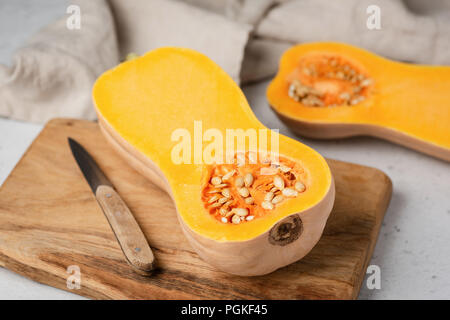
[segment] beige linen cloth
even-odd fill
[[[76,0],[69,3],[79,6],[81,13],[81,29],[69,30],[66,26],[67,15],[38,32],[26,45],[15,53],[13,66],[0,66],[0,116],[42,123],[54,117],[69,117],[95,119],[91,96],[91,88],[97,77],[104,71],[118,64],[130,51],[139,54],[163,46],[180,46],[192,48],[205,54],[214,60],[237,82],[244,83],[259,81],[275,75],[281,53],[293,44],[314,41],[341,41],[365,48],[392,59],[420,63],[450,65],[450,3],[444,0],[424,1],[416,0],[178,0]],[[381,13],[381,30],[369,30],[365,24],[369,14],[365,11],[369,5],[378,5]]]

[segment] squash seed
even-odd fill
[[[250,187],[253,183],[254,179],[252,174],[251,173],[247,173],[244,177],[244,182],[246,187]]]
[[[282,195],[278,195],[276,196],[272,199],[272,203],[274,204],[278,204],[279,203],[284,199]]]
[[[217,202],[213,203],[210,207],[212,208],[216,208],[221,206],[221,204]]]
[[[254,219],[254,217],[252,214],[251,216],[247,216],[246,219],[248,221],[250,221]]]
[[[223,197],[219,199],[218,202],[219,204],[223,204],[229,200],[229,198],[227,197]]]
[[[228,223],[228,219],[224,217],[222,217],[221,220],[223,223]]]
[[[356,96],[355,98],[351,100],[350,104],[353,105],[357,104],[365,100],[366,99],[362,96]]]
[[[232,220],[233,223],[235,224],[239,224],[241,220],[241,218],[237,215],[233,215]]]
[[[348,92],[344,92],[340,94],[339,97],[341,99],[345,101],[351,100],[350,99],[351,97],[349,93]]]
[[[362,81],[361,81],[360,85],[363,87],[367,87],[368,86],[372,83],[371,79],[366,79]]]
[[[275,187],[276,187],[281,190],[283,190],[285,185],[284,182],[284,180],[279,176],[275,176],[273,182]]]
[[[209,200],[208,203],[212,203],[219,199],[219,196],[217,195],[212,196]]]
[[[229,218],[229,217],[234,215],[234,212],[232,211],[230,211],[224,215],[226,216],[224,217],[228,218]]]
[[[222,188],[227,186],[228,185],[224,183],[222,184],[215,185],[216,188]]]
[[[295,190],[291,188],[286,188],[282,190],[282,194],[287,197],[296,197],[298,194],[299,193]]]
[[[226,181],[230,178],[235,174],[236,170],[233,170],[227,173],[222,177],[222,181]]]
[[[229,211],[227,208],[223,207],[222,207],[219,209],[219,213],[223,216],[225,216]]]
[[[273,175],[277,173],[277,169],[273,167],[262,167],[260,170],[260,175]]]
[[[221,191],[222,190],[214,189],[207,192],[208,193],[210,194],[215,193],[220,193]]]
[[[240,189],[239,187],[238,192],[241,196],[245,198],[249,196],[250,195],[249,190],[245,187],[241,188]]]
[[[220,185],[222,183],[222,179],[220,177],[216,176],[211,179],[211,183],[214,185]]]
[[[236,215],[244,217],[248,215],[249,213],[247,209],[245,208],[237,208],[233,209]]]
[[[273,192],[269,192],[265,194],[264,200],[268,202],[272,200],[274,196],[274,193]]]
[[[230,200],[223,205],[225,206],[229,206],[233,204],[234,200]]]
[[[264,201],[261,203],[261,207],[264,209],[268,210],[272,210],[274,207],[272,203],[268,201]]]
[[[306,187],[305,186],[302,182],[298,181],[299,182],[296,182],[294,187],[296,191],[297,190],[298,192],[302,192],[305,191]]]
[[[253,204],[254,203],[254,199],[252,197],[249,197],[245,198],[244,202],[249,205]]]
[[[237,178],[236,178],[235,182],[235,186],[239,188],[243,187],[244,185],[244,179],[243,177],[239,177]]]
[[[361,92],[362,88],[363,87],[357,86],[353,88],[353,92],[356,93],[357,93]]]
[[[281,172],[282,171],[284,173],[286,173],[290,171],[291,169],[290,167],[283,165],[282,164],[279,168]]]
[[[224,197],[229,198],[231,197],[230,189],[228,188],[224,188],[226,189],[223,189],[221,193]]]

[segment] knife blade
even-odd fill
[[[155,261],[153,253],[142,231],[128,207],[114,188],[112,184],[89,153],[76,141],[69,137],[68,140],[71,151],[81,171],[95,196],[95,197],[108,221],[129,265],[137,272],[143,275],[150,275],[155,266]]]

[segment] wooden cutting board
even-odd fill
[[[382,172],[376,169],[334,160],[328,160],[336,182],[336,201],[321,240],[304,259],[268,275],[255,277],[238,277],[220,272],[201,260],[187,242],[178,224],[174,206],[167,194],[143,178],[114,153],[101,134],[97,123],[68,119],[56,119],[49,122],[24,155],[0,189],[0,265],[36,281],[92,298],[135,299],[352,299],[357,297],[377,238],[382,220],[390,199],[392,187],[390,179]],[[127,264],[109,225],[71,154],[67,141],[68,136],[77,140],[93,155],[135,215],[155,253],[159,268],[151,278],[135,274]],[[81,274],[81,288],[67,289],[68,266],[79,266]]]

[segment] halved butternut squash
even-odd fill
[[[340,138],[358,135],[370,135],[388,140],[445,160],[450,161],[450,67],[416,65],[391,61],[364,50],[345,44],[325,42],[298,45],[287,50],[282,56],[278,73],[268,87],[267,98],[271,107],[276,113],[293,131],[305,136],[315,138]]]
[[[241,275],[259,275],[268,273],[300,259],[310,251],[319,239],[333,205],[335,192],[333,179],[329,168],[323,157],[309,147],[287,137],[275,134],[260,123],[252,112],[241,90],[225,72],[207,57],[193,50],[178,48],[161,48],[122,64],[100,76],[93,87],[93,98],[102,130],[108,141],[132,166],[169,193],[175,203],[181,227],[193,247],[203,259],[225,272]],[[232,137],[236,144],[220,143],[219,138],[230,132],[249,134],[245,138],[244,148]],[[252,132],[259,144],[256,149],[249,149]],[[265,140],[268,133],[272,138]]]

